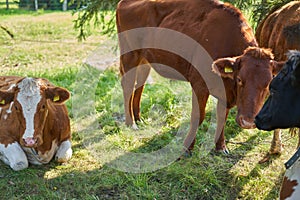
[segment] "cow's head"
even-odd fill
[[[270,95],[258,115],[256,116],[255,121],[257,128],[265,130],[272,130],[277,128],[281,128],[300,127],[300,51],[290,51],[288,54],[289,59],[285,64],[283,68],[279,73],[272,81],[270,85]]]
[[[273,55],[269,49],[265,49],[256,47],[248,47],[241,56],[227,58],[223,58],[216,60],[213,64],[213,71],[221,76],[220,77],[233,79],[235,81],[236,95],[236,103],[238,112],[236,119],[237,123],[243,128],[255,128],[254,119],[257,114],[261,108],[268,93],[268,87],[274,75],[281,69],[282,65],[273,60]]]
[[[0,106],[4,107],[9,105],[9,110],[8,114],[11,119],[15,121],[16,127],[11,127],[17,132],[20,139],[19,143],[23,146],[30,147],[37,147],[43,143],[43,132],[47,118],[49,109],[55,109],[52,104],[61,104],[68,99],[70,95],[67,90],[59,87],[55,87],[50,85],[43,79],[28,78],[24,78],[16,84],[16,86],[6,91],[0,91]]]

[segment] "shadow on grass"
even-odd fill
[[[133,199],[201,199],[205,200],[212,199],[239,199],[243,198],[240,193],[245,185],[255,178],[259,178],[260,174],[259,171],[269,167],[268,162],[262,165],[256,164],[253,169],[245,176],[236,177],[231,171],[236,164],[245,157],[247,153],[254,149],[258,137],[264,140],[267,136],[266,134],[261,136],[253,135],[244,144],[232,150],[230,155],[226,156],[212,151],[204,157],[201,152],[196,152],[200,146],[197,142],[193,157],[177,161],[165,167],[155,171],[146,173],[134,173],[122,172],[108,166],[123,159],[126,155],[120,156],[103,166],[99,164],[96,158],[86,153],[81,153],[84,149],[84,144],[76,137],[76,143],[73,147],[74,151],[74,155],[71,161],[63,165],[59,165],[52,161],[49,165],[38,166],[31,166],[27,169],[19,172],[14,172],[7,167],[1,164],[0,181],[0,190],[6,193],[1,192],[2,199],[21,198],[33,199],[37,198],[54,199]],[[150,150],[156,149],[158,144],[164,145],[159,142],[159,140],[166,140],[165,134],[172,135],[174,129],[159,136],[157,136],[139,148],[134,149],[134,152],[144,152]],[[274,186],[266,199],[272,199],[277,193],[278,188]],[[90,138],[91,141],[96,138]]]
[[[259,172],[269,167],[269,162],[259,166],[257,161],[252,170],[245,176],[236,176],[231,171],[234,166],[256,147],[258,137],[261,141],[265,139],[269,136],[266,134],[259,135],[255,134],[248,138],[243,144],[231,151],[229,156],[217,153],[213,149],[210,153],[203,156],[202,152],[197,152],[197,147],[192,157],[171,163],[163,168],[147,173],[135,173],[121,172],[108,167],[122,164],[127,165],[126,161],[130,162],[130,154],[124,154],[111,161],[98,173],[102,173],[107,170],[111,172],[108,174],[119,181],[112,181],[109,187],[114,191],[122,192],[119,195],[124,198],[167,199],[238,199],[243,198],[241,192],[248,183],[253,179],[259,178],[261,175]],[[153,151],[165,145],[172,140],[172,136],[175,130],[171,130],[163,133],[159,136],[156,136],[144,145],[134,149],[133,152],[137,153]],[[270,193],[269,198],[274,198],[277,192],[278,188],[274,187]],[[137,162],[134,166],[141,167]],[[199,142],[196,146],[200,149]],[[233,139],[237,134],[231,136]],[[149,165],[156,164],[150,162]],[[95,138],[89,138],[91,141]],[[102,176],[99,180],[101,183]],[[98,186],[102,189],[104,187]]]

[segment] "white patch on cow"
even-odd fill
[[[5,145],[1,144],[0,145],[0,158],[5,164],[9,165],[12,169],[16,171],[24,169],[28,167],[28,163],[27,158],[24,152],[20,146],[17,142],[13,142],[15,143],[9,144],[5,147]]]
[[[6,120],[8,116],[6,113],[4,116],[4,120]]]
[[[9,109],[6,110],[6,113],[9,114],[12,112],[12,107],[14,102],[12,101],[10,104]]]
[[[0,106],[0,116],[2,112],[2,108]]]
[[[69,140],[62,142],[58,149],[56,154],[55,159],[56,160],[61,163],[64,162],[69,161],[72,156],[72,150],[71,145],[72,147],[70,140]]]
[[[300,160],[298,159],[290,168],[286,170],[285,175],[288,179],[288,180],[292,181],[297,180],[298,183],[299,184],[293,187],[294,191],[290,197],[285,200],[298,200],[300,196]]]
[[[8,91],[10,91],[17,86],[15,85],[17,84],[11,84],[9,88],[8,87]]]
[[[36,112],[37,106],[41,99],[40,88],[39,82],[32,78],[25,78],[17,85],[20,90],[17,97],[18,102],[21,104],[23,110],[23,114],[25,119],[26,125],[25,134],[24,132],[23,139],[30,137],[31,138],[32,138],[34,133],[34,116]]]
[[[50,162],[58,148],[58,146],[56,141],[55,139],[52,143],[51,149],[43,154],[40,152],[36,152],[36,150],[34,148],[22,147],[26,154],[28,159],[28,162],[32,164],[37,165],[46,164]]]

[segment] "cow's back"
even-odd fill
[[[256,46],[256,41],[252,32],[252,30],[239,10],[228,4],[224,4],[217,1],[201,0],[191,0],[187,1],[183,0],[142,0],[138,1],[134,0],[123,0],[119,2],[117,10],[117,27],[119,33],[131,29],[146,27],[157,27],[170,29],[187,35],[203,46],[213,59],[230,56],[236,56],[242,54],[244,49],[249,46]]]
[[[259,25],[257,29],[256,36],[258,42],[261,47],[265,47],[273,49],[275,58],[277,60],[286,60],[286,52],[291,49],[296,49],[300,50],[300,1],[293,1],[277,10],[273,11],[269,14],[267,16]]]

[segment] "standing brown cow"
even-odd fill
[[[287,60],[286,53],[290,50],[300,50],[300,1],[293,1],[280,8],[268,14],[267,16],[259,25],[256,32],[256,36],[259,46],[267,48],[271,48],[274,54],[274,59],[280,61]]]
[[[258,26],[255,36],[256,36],[259,46],[266,48],[271,48],[274,54],[274,59],[277,61],[285,61],[287,58],[286,53],[287,55],[288,50],[300,50],[300,1],[293,1],[285,5],[280,8],[272,10],[263,20]],[[272,146],[270,150],[271,153],[280,153],[282,148],[281,139],[281,133],[278,128],[274,133],[274,138],[272,142]]]
[[[185,149],[190,150],[194,147],[196,133],[205,116],[205,108],[209,93],[218,98],[217,110],[216,149],[228,152],[225,144],[224,127],[229,110],[237,104],[238,113],[236,119],[237,123],[243,128],[255,128],[254,118],[260,109],[268,92],[268,86],[273,76],[279,69],[270,50],[259,48],[251,28],[239,10],[229,4],[217,1],[203,0],[120,0],[117,9],[117,27],[119,35],[119,43],[121,52],[120,63],[120,69],[122,76],[126,124],[137,128],[134,122],[140,120],[140,100],[146,79],[150,71],[149,64],[161,75],[168,78],[183,80],[190,82],[193,91],[190,129],[184,143]],[[194,46],[187,46],[190,40],[194,41],[210,55],[211,61]],[[212,83],[217,81],[221,79],[225,92],[223,92]],[[189,60],[171,51],[177,46],[180,53],[191,59]],[[164,44],[170,49],[154,48]],[[190,39],[181,40],[180,34]],[[195,65],[194,60],[199,60]],[[140,35],[135,33],[140,31]],[[213,64],[211,60],[216,60]]]

